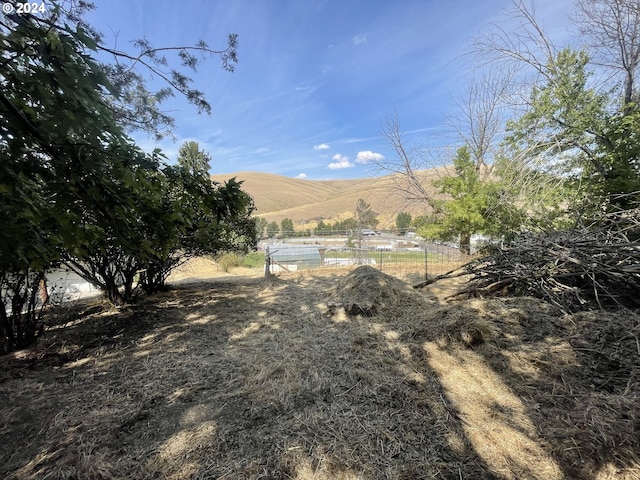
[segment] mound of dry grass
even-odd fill
[[[343,308],[348,315],[357,315],[372,316],[378,314],[392,316],[404,311],[425,306],[425,298],[403,281],[382,272],[368,265],[363,265],[351,271],[337,282],[330,290],[326,298],[327,305],[333,310]]]

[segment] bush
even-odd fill
[[[224,272],[228,272],[233,267],[240,266],[242,260],[241,256],[234,252],[225,252],[217,256],[216,261],[221,268]]]

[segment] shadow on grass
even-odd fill
[[[330,313],[325,300],[337,281],[332,276],[295,275],[266,284],[259,280],[218,281],[196,286],[182,286],[117,311],[94,306],[60,329],[51,329],[41,347],[19,359],[4,359],[0,383],[0,474],[9,479],[259,478],[334,479],[405,478],[570,478],[575,472],[567,466],[571,459],[546,429],[539,397],[532,396],[549,378],[527,368],[528,357],[518,364],[510,358],[528,346],[517,341],[540,332],[524,318],[502,327],[493,321],[501,312],[486,312],[480,304],[459,304],[463,318],[485,315],[496,331],[494,338],[471,350],[435,326],[453,307],[427,305],[420,314],[396,319],[384,314],[367,317]],[[541,342],[553,332],[544,332]]]
[[[468,423],[469,436],[483,432],[478,445],[494,443],[497,451],[501,440],[510,439],[502,460],[507,471],[516,472],[525,459],[531,467],[524,477],[532,478],[564,478],[598,479],[603,478],[640,478],[640,439],[637,435],[640,415],[640,406],[637,401],[640,384],[640,351],[636,340],[640,324],[640,316],[631,312],[589,312],[564,316],[542,301],[530,298],[494,298],[485,300],[474,299],[442,305],[435,314],[441,317],[449,314],[450,335],[441,336],[438,341],[423,344],[430,354],[429,366],[441,372],[439,376],[448,396]],[[483,341],[470,348],[460,333],[460,326],[478,325],[485,333]],[[497,464],[482,453],[480,445],[475,448],[490,465]],[[526,455],[519,460],[508,457],[519,450]],[[539,470],[542,464],[556,466],[550,470]],[[500,435],[492,440],[493,433],[502,431]]]

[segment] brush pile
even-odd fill
[[[640,252],[640,208],[619,213],[607,215],[597,226],[584,227],[567,232],[523,235],[509,244],[491,248],[488,256],[469,265],[468,269],[474,276],[470,286],[462,292],[477,295],[526,295],[544,299],[566,313],[599,308],[615,307],[636,308],[640,307]]]

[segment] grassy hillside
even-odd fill
[[[269,221],[279,222],[286,217],[292,219],[296,228],[313,227],[319,220],[332,221],[353,217],[357,200],[361,198],[371,204],[373,210],[379,213],[380,227],[394,227],[397,214],[402,211],[408,211],[415,216],[426,212],[421,206],[408,204],[394,186],[398,177],[388,176],[346,180],[328,180],[320,181],[297,179],[267,173],[249,172],[239,172],[212,176],[213,180],[221,182],[233,177],[244,182],[244,188],[254,199],[257,209],[257,215],[263,216]],[[438,174],[433,170],[426,170],[421,172],[425,186],[431,191],[431,182]]]

